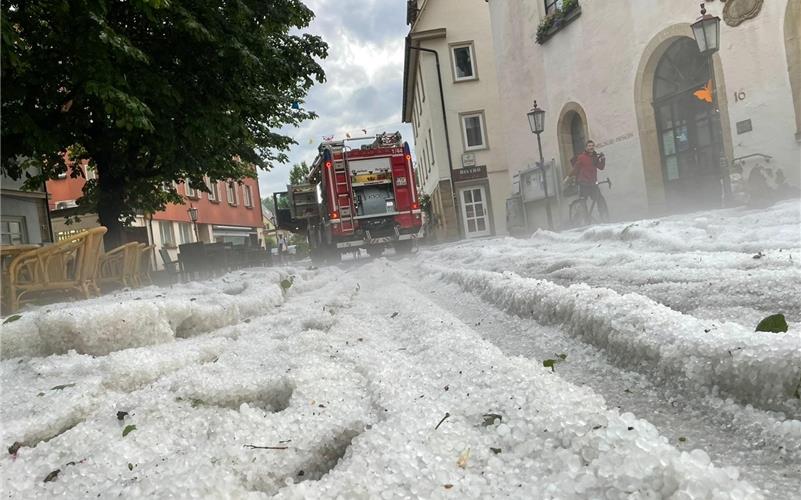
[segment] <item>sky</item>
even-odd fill
[[[409,30],[406,24],[406,3],[402,0],[306,0],[305,4],[317,15],[306,32],[319,35],[329,44],[329,55],[321,64],[326,74],[326,82],[315,86],[308,95],[303,107],[316,112],[320,117],[302,123],[300,127],[283,128],[282,133],[294,138],[297,143],[288,153],[290,161],[267,172],[259,171],[259,183],[262,198],[270,193],[285,190],[292,164],[304,161],[311,164],[316,154],[316,149],[324,136],[333,136],[337,139],[344,139],[346,132],[355,137],[363,135],[362,128],[371,136],[379,132],[400,130],[405,139],[412,144],[412,130],[410,125],[401,123],[404,47],[404,39]]]

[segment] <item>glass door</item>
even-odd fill
[[[485,192],[483,187],[473,187],[460,190],[461,195],[462,215],[465,222],[465,236],[469,238],[487,236],[491,234],[486,206],[486,199]]]

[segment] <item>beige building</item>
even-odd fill
[[[511,186],[501,132],[501,120],[488,9],[484,2],[452,0],[408,0],[408,19],[411,29],[406,41],[403,104],[403,121],[413,124],[418,181],[424,194],[430,196],[433,219],[430,229],[439,240],[480,237],[506,234],[505,205]]]
[[[547,113],[542,141],[546,162],[554,160],[554,189],[587,138],[592,138],[607,157],[607,167],[600,178],[611,177],[614,189],[601,188],[609,203],[612,218],[617,220],[736,204],[747,198],[747,183],[759,171],[774,192],[795,192],[801,178],[801,0],[732,0],[706,3],[710,14],[720,17],[720,49],[710,59],[700,54],[690,26],[700,14],[696,3],[618,0],[488,0],[498,82],[506,159],[512,175],[534,163],[537,153],[525,114],[535,99]],[[545,226],[544,201],[527,204],[528,230]],[[551,197],[557,225],[565,226],[569,197]]]

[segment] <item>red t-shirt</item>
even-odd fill
[[[581,183],[592,184],[597,183],[597,170],[603,170],[605,167],[605,157],[601,157],[597,154],[593,155],[585,151],[578,155],[575,160],[574,166],[577,182]]]

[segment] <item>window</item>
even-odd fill
[[[418,73],[420,90],[422,98],[422,101],[425,102],[426,97],[425,93],[424,82],[423,83],[424,78],[422,72],[420,72],[418,67]]]
[[[28,241],[25,221],[25,217],[4,217],[0,225],[0,237],[2,245],[11,245],[26,244]]]
[[[185,183],[185,188],[186,196],[192,198],[198,198],[198,194],[197,190],[191,187],[188,180]]]
[[[236,186],[235,182],[229,181],[227,184],[227,197],[229,205],[237,205]]]
[[[430,147],[430,156],[432,165],[436,164],[434,152],[434,147],[433,143],[432,132],[430,128],[428,130],[428,144]]]
[[[206,178],[207,186],[209,189],[209,193],[208,197],[210,202],[219,202],[219,191],[218,182],[212,182],[207,179]]]
[[[561,8],[562,4],[562,0],[545,0],[545,7],[546,15],[552,14]]]
[[[173,247],[176,245],[173,224],[171,221],[159,221],[159,226],[161,241],[163,247]]]
[[[251,187],[248,185],[243,185],[243,195],[244,205],[249,208],[253,206],[252,201],[252,196]]]
[[[456,81],[472,80],[477,78],[475,67],[473,47],[472,43],[457,45],[451,47],[454,79]]]
[[[191,243],[193,239],[192,236],[192,224],[188,223],[179,223],[179,227],[181,239],[181,243]]]
[[[483,111],[478,113],[463,114],[461,117],[463,137],[465,150],[474,150],[487,148],[485,136]]]

